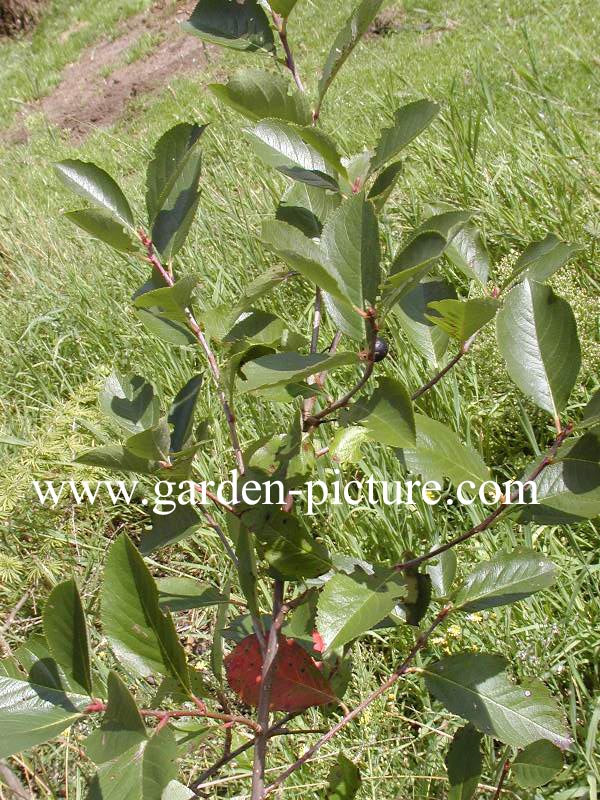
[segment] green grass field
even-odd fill
[[[136,98],[120,122],[75,144],[36,113],[27,119],[28,142],[10,145],[4,137],[22,106],[52,91],[65,67],[93,42],[115,32],[117,22],[149,5],[143,0],[68,3],[57,0],[32,38],[0,45],[0,432],[30,441],[30,448],[0,444],[0,625],[26,591],[30,596],[0,640],[0,647],[14,648],[38,627],[44,599],[56,581],[74,572],[92,611],[107,543],[122,529],[138,537],[146,516],[138,506],[40,509],[33,499],[31,480],[92,477],[91,470],[70,465],[74,453],[91,443],[90,427],[103,425],[96,399],[105,376],[115,367],[147,376],[169,397],[203,364],[199,354],[167,347],[147,335],[130,310],[130,295],[147,274],[145,264],[115,254],[70,226],[61,213],[76,206],[54,179],[51,162],[68,156],[94,161],[116,176],[139,212],[143,207],[145,165],[157,136],[177,121],[211,122],[205,141],[203,191],[198,217],[180,259],[180,269],[200,273],[200,306],[235,300],[240,287],[275,262],[258,241],[261,219],[271,213],[285,186],[284,179],[256,162],[240,135],[242,119],[216,105],[205,86],[234,70],[241,56],[214,53],[207,68],[172,79],[161,93]],[[474,210],[491,252],[493,282],[500,280],[525,245],[550,231],[585,248],[551,283],[574,306],[583,353],[583,368],[567,414],[577,415],[600,376],[599,268],[600,60],[596,3],[591,0],[497,0],[409,0],[398,8],[398,31],[365,39],[340,74],[326,99],[321,122],[348,156],[370,146],[396,106],[426,96],[442,104],[441,118],[408,149],[405,172],[386,210],[384,240],[388,257],[405,231],[421,219],[427,202],[443,201]],[[577,743],[559,777],[535,794],[508,784],[507,797],[595,800],[600,782],[600,561],[596,523],[571,527],[499,525],[459,550],[460,570],[504,547],[532,543],[560,566],[557,586],[525,602],[464,621],[433,640],[433,655],[473,648],[508,655],[517,676],[539,676],[560,694]],[[283,798],[318,798],[333,759],[340,749],[362,765],[362,799],[446,798],[444,751],[459,722],[431,700],[420,681],[410,676],[323,751],[323,757],[288,781]],[[519,395],[500,366],[493,333],[486,330],[471,355],[420,403],[420,409],[451,426],[479,450],[501,481],[514,476],[536,455],[532,442],[550,442],[554,436],[545,416]],[[419,504],[410,512],[383,513],[366,505],[335,509],[320,521],[325,539],[361,558],[389,560],[461,532],[487,513],[478,505],[449,512]],[[305,82],[314,93],[323,60],[350,3],[339,0],[300,0],[290,24],[290,39]],[[67,746],[47,745],[17,760],[40,798],[82,798],[93,765],[78,755],[78,736],[71,733]],[[371,634],[357,646],[348,705],[376,686],[407,649],[413,633],[402,628],[389,637]],[[204,530],[148,563],[158,574],[211,576],[220,585],[225,563],[214,533]],[[392,325],[389,370],[414,391],[433,369],[412,352]],[[286,408],[249,401],[240,419],[243,443],[285,427]],[[195,611],[181,623],[181,636],[206,669],[214,611]],[[301,320],[299,333],[310,330],[311,296],[284,289],[267,301],[270,311]],[[231,469],[225,425],[214,424],[214,446],[200,457],[198,473],[214,477]],[[243,798],[250,764],[241,757],[204,796]],[[375,475],[400,477],[393,450],[367,448],[365,461]],[[301,751],[309,736],[275,744],[269,766],[275,770]],[[192,776],[219,750],[217,737],[184,761],[185,776]],[[485,753],[484,783],[494,786],[503,757],[502,751]],[[202,390],[200,417],[213,416],[218,409],[208,377]],[[92,642],[98,666],[109,663],[108,647],[98,634]],[[131,61],[146,53],[152,39],[128,54]],[[335,396],[339,387],[332,376],[327,386]],[[76,31],[57,47],[62,32]],[[318,721],[308,712],[307,728]],[[251,67],[260,57],[245,56]]]

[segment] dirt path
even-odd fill
[[[96,128],[109,126],[122,116],[129,101],[138,95],[155,91],[164,87],[172,76],[197,70],[207,63],[211,52],[198,38],[181,33],[178,24],[188,16],[195,3],[187,1],[176,5],[166,0],[160,0],[145,12],[128,19],[122,26],[123,33],[110,41],[102,41],[85,50],[78,61],[65,68],[61,82],[52,93],[24,109],[16,123],[8,133],[8,139],[13,142],[24,141],[29,137],[22,118],[33,112],[43,112],[49,123],[69,132],[73,140],[81,139]],[[136,47],[141,47],[141,58],[135,58]]]

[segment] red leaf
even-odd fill
[[[316,630],[312,633],[313,649],[317,652],[321,653],[324,651],[325,647],[324,641],[320,633]]]
[[[329,684],[318,670],[310,656],[296,641],[280,636],[278,653],[275,662],[275,673],[272,687],[270,709],[290,712],[301,711],[312,706],[326,705],[337,699]],[[225,659],[225,665],[228,682],[233,691],[248,705],[257,707],[258,703],[262,673],[262,656],[256,635],[250,635],[241,641]]]

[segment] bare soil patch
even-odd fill
[[[81,139],[96,128],[109,126],[122,116],[129,101],[141,94],[157,91],[167,85],[170,78],[201,68],[210,59],[210,49],[195,37],[181,33],[178,24],[188,16],[195,2],[176,3],[161,0],[145,12],[129,19],[122,25],[122,33],[111,41],[102,41],[87,49],[78,61],[65,68],[61,82],[52,93],[27,107],[21,114],[21,118],[29,113],[42,111],[48,122],[68,132],[73,140]],[[145,56],[127,63],[141,37],[150,34],[159,42],[151,47]],[[25,141],[28,134],[22,124],[13,127],[7,136],[11,142]]]

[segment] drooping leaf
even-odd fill
[[[329,454],[332,460],[340,464],[349,463],[356,463],[362,459],[363,455],[361,447],[365,442],[369,440],[369,432],[364,428],[359,426],[339,427],[329,445]]]
[[[155,426],[135,434],[127,439],[124,445],[126,450],[138,458],[147,459],[153,461],[167,461],[169,457],[170,445],[170,429],[166,419],[162,418]]]
[[[90,786],[89,800],[171,800],[170,796],[164,793],[176,776],[177,772],[175,763],[177,755],[177,744],[170,728],[163,728],[148,739],[126,751],[116,759],[100,766]]]
[[[539,505],[532,504],[522,507],[525,519],[539,520],[543,523],[558,524],[562,522],[575,522],[581,519],[593,519],[600,515],[600,426],[588,430],[582,437],[571,441],[567,441],[559,450],[556,457],[535,480],[536,498]]]
[[[198,187],[201,169],[201,153],[197,143],[206,127],[188,123],[179,123],[167,131],[157,142],[154,149],[154,158],[148,165],[146,181],[146,202],[153,244],[163,258],[170,259],[177,253],[185,241],[195,214],[199,198]]]
[[[451,587],[456,576],[457,566],[457,558],[453,548],[443,552],[433,559],[429,561],[426,571],[430,578],[434,592],[437,597],[445,597],[449,595]]]
[[[228,519],[228,529],[234,542],[236,556],[238,560],[237,569],[240,587],[251,614],[258,618],[260,615],[257,591],[258,573],[255,545],[254,539],[250,531],[238,519],[231,516]]]
[[[125,473],[154,474],[158,468],[158,463],[137,456],[127,450],[122,445],[111,444],[95,448],[81,454],[74,459],[74,463],[89,465]]]
[[[365,320],[350,306],[345,302],[327,292],[322,292],[323,302],[326,312],[335,328],[356,341],[360,342],[364,340],[366,331]]]
[[[86,754],[97,764],[103,764],[118,758],[127,751],[139,745],[147,739],[146,728],[134,699],[121,679],[116,672],[111,671],[108,676],[107,686],[108,690],[108,701],[106,710],[103,715],[100,727],[92,732],[85,741]]]
[[[264,119],[253,128],[244,131],[247,138],[256,154],[266,163],[288,177],[315,187],[339,191],[335,168],[328,156],[328,151],[323,148],[316,148],[316,141],[307,142],[309,128],[301,128],[276,119]]]
[[[372,185],[366,198],[373,202],[377,212],[381,211],[392,192],[402,172],[403,166],[402,161],[397,161],[391,163],[383,170],[378,175]]]
[[[553,562],[538,553],[522,548],[510,553],[499,554],[489,561],[480,562],[470,574],[454,598],[455,607],[467,612],[475,611],[516,602],[527,597],[536,592],[550,587],[555,581],[555,566]]]
[[[469,221],[454,236],[446,251],[446,255],[455,266],[459,269],[470,279],[476,279],[483,287],[487,283],[490,269],[489,256],[485,242],[479,228]],[[448,203],[436,203],[428,206],[428,210],[434,215],[450,212],[456,210]]]
[[[530,744],[521,751],[512,762],[511,769],[512,776],[521,787],[528,788],[535,788],[546,784],[563,768],[563,758],[559,749],[550,742],[543,739]]]
[[[74,159],[68,159],[54,164],[55,171],[62,182],[75,193],[109,215],[118,223],[130,229],[135,229],[134,220],[130,206],[119,186],[109,174],[93,163]]]
[[[481,752],[481,744],[482,734],[471,725],[466,725],[457,730],[453,738],[445,759],[450,787],[447,800],[469,800],[475,795],[481,775],[483,763]]]
[[[448,334],[430,320],[426,313],[429,303],[442,300],[456,298],[456,293],[453,287],[443,279],[432,277],[425,277],[416,287],[401,297],[396,308],[399,321],[410,343],[426,358],[435,364],[439,363],[446,352],[449,340]]]
[[[183,784],[175,780],[171,780],[166,786],[161,796],[161,800],[190,800],[197,796],[193,791]],[[178,740],[177,744],[180,745],[186,743]],[[202,735],[200,732],[198,735]]]
[[[595,392],[595,393],[585,407],[583,411],[582,422],[586,427],[597,424],[600,420],[600,389]]]
[[[189,443],[192,436],[194,424],[194,415],[202,382],[202,375],[195,375],[183,386],[174,399],[169,411],[168,422],[173,427],[171,435],[170,447],[173,452],[178,452],[184,449]]]
[[[448,299],[429,303],[427,318],[451,336],[463,342],[468,339],[490,321],[496,314],[500,305],[498,301],[492,298],[478,298],[469,300]]]
[[[215,588],[208,584],[188,578],[178,577],[161,578],[157,582],[159,593],[159,602],[162,609],[174,612],[217,605],[228,602],[227,598]]]
[[[14,660],[22,668],[12,675],[20,680],[24,679],[25,672],[28,682],[36,685],[69,693],[73,691],[79,695],[77,684],[72,682],[50,653],[45,637],[40,634],[33,634],[14,651]]]
[[[583,249],[582,245],[569,243],[562,241],[552,233],[548,233],[543,240],[534,242],[527,246],[515,264],[515,268],[505,285],[508,285],[518,278],[521,280],[526,279],[543,283],[570,260],[573,255]]]
[[[245,379],[240,385],[240,392],[245,393],[298,381],[309,376],[325,370],[329,371],[338,367],[358,363],[358,358],[356,354],[351,352],[343,352],[332,355],[324,354],[310,354],[306,355],[292,352],[286,352],[266,355],[246,363],[243,368]]]
[[[323,640],[325,652],[331,651],[355,639],[372,628],[392,611],[400,599],[408,595],[408,587],[405,577],[398,573],[382,567],[374,570],[373,574],[369,575],[358,569],[351,575],[340,573],[333,576],[326,584],[319,598],[317,620],[317,629]]]
[[[301,125],[309,125],[311,121],[311,112],[305,96],[296,90],[288,79],[280,75],[257,69],[249,69],[236,72],[229,80],[227,84],[210,84],[208,88],[217,98],[250,120],[257,121],[267,118],[278,119]]]
[[[326,705],[336,700],[331,688],[308,654],[296,641],[280,636],[278,651],[274,664],[274,677],[272,687],[270,705],[271,710],[294,712],[314,706]],[[253,634],[241,641],[225,659],[225,664],[228,683],[234,692],[248,705],[257,706],[259,697],[263,661],[257,637]]]
[[[89,697],[68,693],[14,678],[0,676],[0,717],[2,721],[0,728],[0,758],[5,758],[51,740],[59,735],[78,720],[89,703]]]
[[[121,662],[144,677],[154,673],[173,676],[188,693],[190,688],[188,670],[184,651],[179,641],[172,619],[160,610],[157,586],[137,549],[126,535],[121,535],[111,546],[106,563],[102,597],[101,615],[104,631],[115,653]]]
[[[148,331],[161,340],[169,344],[182,347],[197,344],[197,340],[189,329],[187,325],[180,321],[171,319],[167,314],[163,313],[157,308],[135,308],[136,315]]]
[[[243,313],[235,324],[223,339],[223,343],[231,343],[242,341],[254,344],[273,346],[280,343],[285,330],[285,323],[280,317],[269,312],[258,310],[250,310]]]
[[[224,664],[223,643],[224,631],[226,627],[229,611],[229,600],[231,588],[231,578],[227,574],[223,587],[223,595],[227,601],[219,605],[217,611],[210,652],[210,664],[212,672],[221,687],[223,684],[223,668]]]
[[[356,765],[340,752],[336,762],[331,769],[328,776],[328,786],[326,792],[327,800],[351,800],[356,797],[361,785],[360,771]]]
[[[496,331],[499,349],[506,363],[509,374],[518,387],[540,407],[556,416],[565,407],[578,375],[581,363],[581,354],[575,319],[570,305],[545,285],[527,280],[512,289],[497,317]]]
[[[352,13],[336,37],[325,63],[319,83],[318,109],[320,107],[327,91],[339,71],[368,28],[370,24],[382,6],[383,0],[362,0]]]
[[[443,424],[426,416],[417,414],[415,418],[417,434],[417,446],[415,450],[405,450],[403,454],[404,463],[411,472],[420,474],[427,480],[435,480],[442,484],[444,476],[449,478],[455,486],[465,481],[472,481],[475,489],[489,478],[489,470],[478,453],[471,446],[463,444],[456,433]],[[469,494],[469,490],[465,485],[464,492]]]
[[[187,275],[180,279],[172,286],[166,286],[139,294],[134,300],[134,306],[138,309],[157,309],[165,318],[184,324],[188,321],[185,311],[190,304],[193,292],[198,282],[197,275]]]
[[[308,238],[320,238],[324,224],[340,203],[340,195],[311,185],[295,182],[288,187],[276,210],[276,218],[297,228]]]
[[[57,662],[64,670],[71,684],[75,684],[80,690],[92,696],[92,683],[88,634],[83,606],[75,581],[69,580],[57,585],[51,593],[44,608],[43,617],[44,634],[50,651]]]
[[[65,217],[95,238],[104,242],[118,251],[127,253],[134,252],[138,249],[138,245],[132,236],[131,230],[118,221],[110,214],[102,210],[90,208],[78,210],[65,213]]]
[[[367,307],[375,307],[380,279],[380,249],[377,219],[372,204],[365,200],[364,192],[360,192],[341,204],[339,208],[330,216],[323,229],[321,240],[321,249],[330,272],[335,277],[342,299],[354,307],[363,310]]]
[[[508,661],[501,655],[466,652],[450,656],[426,666],[422,669],[428,689],[451,713],[455,713],[470,722],[480,731],[512,746],[522,747],[540,739],[547,739],[562,749],[571,748],[572,740],[567,731],[560,708],[546,687],[538,681],[531,681],[518,685],[511,681],[505,670]]]
[[[206,41],[225,47],[250,52],[260,50],[273,51],[275,47],[273,33],[266,14],[258,0],[247,0],[243,4],[233,0],[200,0],[194,9],[191,16],[182,26],[185,31],[198,36]]]
[[[403,106],[395,112],[392,126],[382,130],[371,164],[371,171],[375,172],[382,168],[424,130],[428,127],[439,112],[439,106],[435,103],[422,99]]]
[[[298,0],[273,0],[269,4],[274,11],[282,16],[287,18],[293,9],[297,1]]]
[[[157,424],[160,417],[160,400],[155,394],[153,385],[141,377],[132,375],[122,375],[114,371],[106,380],[104,387],[100,395],[100,405],[103,411],[121,427],[132,433],[138,433]]]
[[[377,387],[368,398],[357,400],[351,407],[347,415],[347,421],[351,424],[357,424],[363,427],[368,431],[370,439],[393,447],[413,448],[416,444],[416,434],[414,414],[410,397],[402,384],[394,378],[382,377],[377,380]]]
[[[276,576],[286,580],[295,580],[317,577],[331,570],[331,561],[325,545],[317,540],[304,528],[293,514],[285,513],[277,509],[269,511],[263,523],[255,528],[255,535],[259,545],[259,552],[269,565]]]

